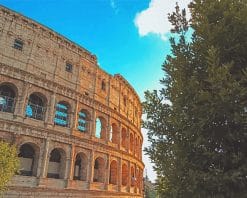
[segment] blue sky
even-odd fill
[[[167,20],[167,12],[173,12],[176,0],[0,0],[0,4],[5,6],[37,21],[47,26],[87,49],[97,56],[100,66],[110,74],[120,73],[128,80],[135,89],[143,101],[144,90],[156,89],[160,87],[159,80],[163,75],[161,66],[165,59],[166,55],[170,53],[170,48],[168,38],[170,26]],[[155,175],[151,169],[151,165],[147,156],[144,156],[144,162],[148,171],[148,176],[154,181]],[[189,0],[179,0],[183,7],[187,4]],[[144,146],[149,145],[145,139]],[[145,130],[143,130],[145,138]]]

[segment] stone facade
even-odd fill
[[[144,165],[142,161],[142,148],[143,138],[140,125],[142,112],[140,100],[135,91],[127,81],[119,74],[112,76],[101,69],[97,64],[97,58],[88,51],[48,28],[30,19],[8,9],[0,6],[0,138],[17,146],[21,163],[20,173],[14,177],[9,185],[9,190],[4,197],[89,197],[116,197],[120,198],[133,197],[142,197],[142,182]]]

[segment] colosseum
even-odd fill
[[[144,165],[142,161],[142,149],[143,137],[141,133],[141,119],[142,111],[140,99],[134,89],[120,74],[112,75],[107,73],[98,66],[97,57],[90,52],[52,30],[20,14],[0,6],[0,139],[16,145],[20,162],[20,170],[10,181],[8,190],[3,197],[9,198],[48,197],[59,198],[63,197],[86,198],[100,197],[137,198],[143,197],[143,173]]]

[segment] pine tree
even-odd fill
[[[149,91],[145,92],[144,112],[148,116],[143,126],[148,129],[148,136],[152,146],[146,149],[155,165],[158,176],[160,197],[202,198],[206,197],[225,198],[241,198],[247,196],[247,57],[247,0],[195,0],[189,5],[191,12],[191,22],[186,21],[186,13],[177,6],[175,12],[170,15],[169,19],[173,26],[172,32],[180,39],[170,38],[172,54],[167,57],[163,65],[164,77],[161,81],[163,89],[159,91]],[[191,41],[186,38],[186,34],[192,28],[194,32]]]

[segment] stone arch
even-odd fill
[[[104,183],[105,179],[105,160],[101,157],[97,157],[94,162],[94,174],[93,181],[95,182],[99,182]]]
[[[116,160],[112,160],[110,164],[110,168],[109,183],[112,184],[117,185],[118,181],[118,164]]]
[[[130,150],[133,154],[134,150],[134,137],[133,133],[130,133]]]
[[[60,148],[54,148],[50,153],[49,157],[49,161],[47,175],[48,178],[63,179],[65,175],[66,159],[66,154],[64,150]]]
[[[118,143],[118,139],[120,139],[118,137],[119,133],[119,129],[116,123],[112,123],[111,126],[110,137],[110,141],[116,144]]]
[[[81,152],[77,154],[75,158],[74,167],[74,174],[73,179],[75,180],[79,180],[86,181],[87,177],[87,168],[88,160],[86,154],[85,154]]]
[[[78,114],[77,125],[77,129],[81,132],[88,132],[89,130],[90,114],[88,111],[89,110],[83,109],[81,109]]]
[[[35,119],[40,120],[44,120],[45,118],[45,114],[47,107],[47,98],[42,94],[38,92],[34,92],[29,95],[28,102],[26,108],[26,116]]]
[[[40,149],[36,144],[30,142],[26,142],[20,145],[22,146],[19,147],[19,151],[18,155],[20,162],[20,174],[24,176],[37,176],[37,170],[39,157]]]
[[[124,163],[122,166],[122,184],[123,186],[127,186],[128,185],[128,181],[129,175],[128,166]]]
[[[136,170],[136,187],[139,188],[140,188],[140,171],[138,167]]]
[[[60,126],[65,127],[69,127],[70,116],[71,110],[71,105],[69,105],[69,103],[64,101],[61,101],[57,102],[57,103],[55,107],[55,113],[54,124]]]
[[[121,146],[126,149],[127,149],[128,140],[127,139],[128,136],[126,128],[123,127],[121,133]]]
[[[18,95],[18,91],[17,87],[13,84],[8,82],[4,82],[0,84],[0,111],[6,112],[13,113],[15,109],[16,99]]]
[[[135,174],[135,170],[134,166],[131,166],[130,172],[131,176],[131,185],[132,187],[135,186],[136,180]]]
[[[95,123],[96,121],[95,128],[95,137],[102,139],[106,139],[106,119],[101,116],[99,116],[98,118],[97,116]]]
[[[106,91],[106,83],[104,78],[101,82],[101,90]]]

